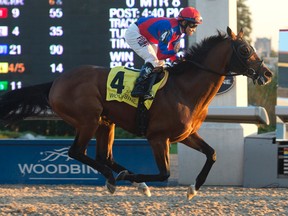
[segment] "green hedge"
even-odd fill
[[[10,125],[6,127],[2,126],[0,128],[0,138],[16,138],[26,133],[30,133],[35,135],[39,135],[53,137],[57,138],[61,137],[63,138],[67,137],[68,138],[73,138],[75,135],[75,129],[63,121],[49,120],[30,120],[28,121],[23,121]],[[119,139],[132,138],[140,138],[120,128],[116,127],[115,134],[115,138]]]

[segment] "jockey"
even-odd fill
[[[153,71],[154,67],[162,67],[165,62],[164,60],[169,58],[172,62],[176,60],[176,54],[180,48],[180,41],[182,34],[185,34],[191,36],[196,30],[197,25],[202,23],[202,18],[199,12],[194,7],[187,7],[181,10],[177,18],[154,17],[152,16],[139,18],[136,23],[131,24],[128,28],[125,35],[125,39],[128,44],[145,62],[141,69],[140,76],[137,78],[135,86],[131,94],[134,97],[144,97],[144,99],[153,99],[153,95],[150,93],[153,83],[149,83],[144,86],[145,81]],[[149,81],[152,82],[151,78]]]

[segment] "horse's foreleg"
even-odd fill
[[[114,171],[114,172],[119,173],[126,171],[129,173],[127,174],[134,174],[121,165],[117,163],[113,160],[113,149],[115,130],[115,124],[103,118],[102,117],[101,123],[98,128],[96,132],[96,138],[97,142],[96,149],[96,160],[106,165]],[[150,190],[146,184],[145,182],[139,183],[131,182],[133,186],[134,186],[143,194],[149,197],[151,196]]]
[[[195,196],[197,192],[204,183],[212,167],[216,160],[216,153],[214,149],[210,146],[196,133],[192,134],[181,142],[182,143],[188,146],[205,154],[207,159],[201,171],[198,175],[196,179],[196,184],[194,185],[196,186],[192,185],[188,188],[187,198],[192,200],[193,196]]]
[[[82,126],[80,131],[78,127],[77,135],[72,146],[71,147],[68,152],[70,157],[75,159],[93,168],[98,171],[103,175],[104,175],[107,180],[106,183],[107,189],[108,187],[109,192],[113,193],[115,192],[116,184],[115,179],[112,172],[110,168],[103,164],[98,161],[92,159],[86,155],[86,150],[89,142],[93,136],[95,132],[97,127],[93,126],[89,125],[91,126],[84,127]]]
[[[147,182],[164,181],[168,179],[170,175],[170,166],[169,149],[169,145],[168,141],[164,142],[156,141],[150,141],[150,145],[151,145],[158,168],[160,172],[161,173],[153,175],[139,174],[135,174],[123,173],[123,175],[121,175],[117,176],[116,180],[128,180],[132,182],[134,182],[133,181],[138,183],[143,182]]]

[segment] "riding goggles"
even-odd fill
[[[198,25],[194,23],[191,23],[191,22],[186,25],[190,28],[196,28]]]

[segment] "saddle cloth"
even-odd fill
[[[118,66],[111,69],[108,76],[107,83],[106,100],[109,101],[113,101],[115,100],[120,102],[124,102],[134,107],[138,106],[139,97],[132,97],[131,95],[131,91],[133,90],[136,80],[140,73],[140,71],[138,70],[127,68],[123,66]],[[167,80],[168,76],[168,72],[165,71],[165,74],[163,78],[157,83],[153,85],[152,90],[154,97],[156,96],[157,90],[158,90],[164,86]],[[146,100],[144,103],[146,108],[149,110],[153,102],[153,100]]]

